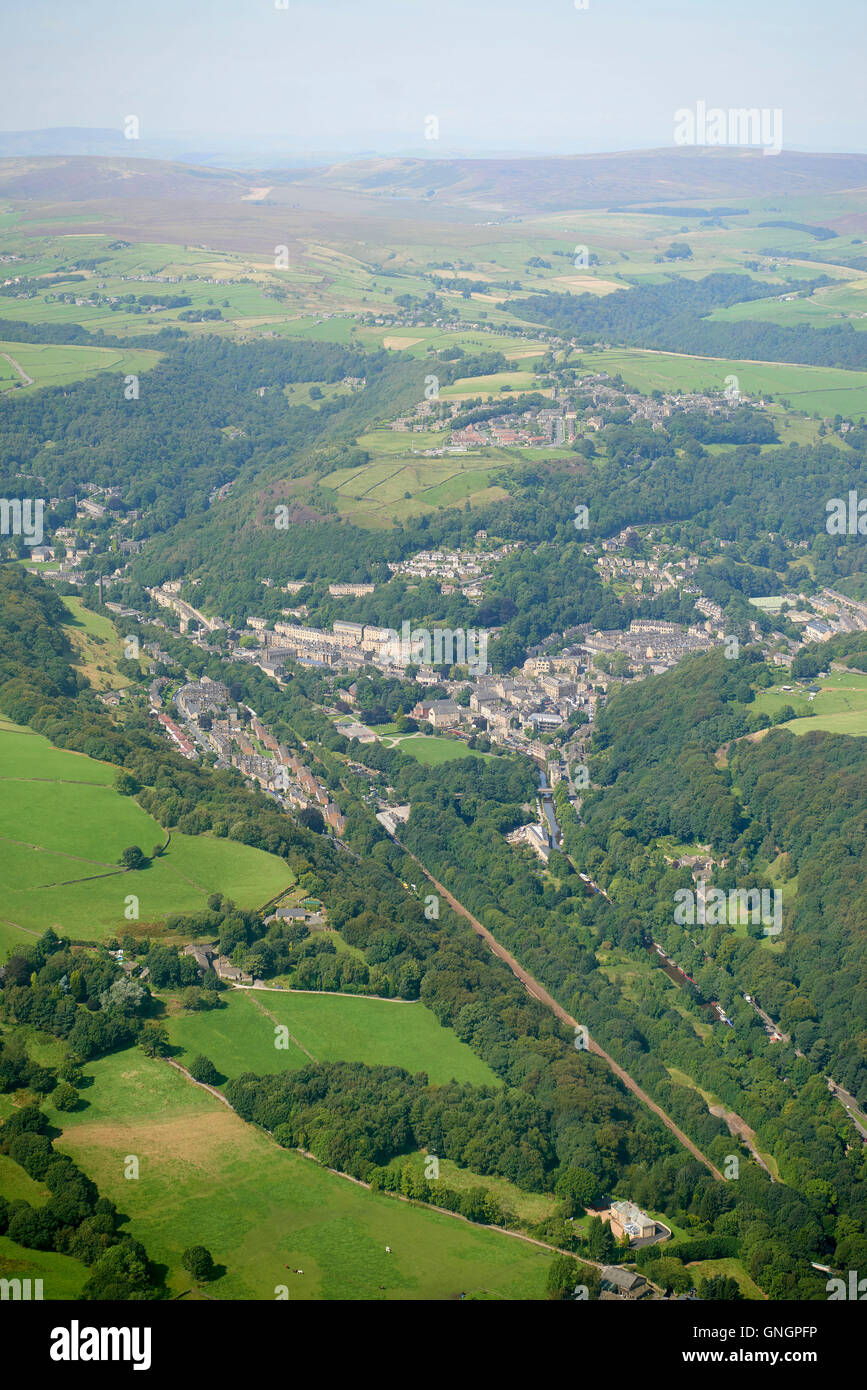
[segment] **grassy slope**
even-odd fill
[[[404,1067],[411,1072],[426,1071],[432,1082],[460,1081],[493,1086],[501,1084],[494,1073],[423,1005],[349,996],[266,991],[235,991],[227,996],[227,1008],[204,1013],[172,1015],[168,1024],[171,1041],[185,1050],[179,1060],[186,1065],[197,1054],[207,1055],[224,1075],[232,1078],[247,1070],[262,1074],[309,1065],[310,1056],[319,1061],[343,1060]],[[276,1025],[284,1025],[300,1046],[276,1047]]]
[[[179,1260],[185,1247],[204,1243],[227,1272],[208,1291],[217,1298],[274,1298],[276,1286],[287,1284],[290,1299],[450,1299],[462,1292],[490,1298],[528,1299],[543,1297],[549,1254],[519,1241],[366,1190],[273,1143],[166,1064],[130,1051],[97,1061],[88,1068],[96,1082],[87,1093],[89,1107],[75,1115],[55,1116],[49,1101],[45,1109],[65,1130],[56,1147],[70,1154],[129,1217],[128,1231],[145,1242],[152,1258],[168,1266],[167,1284],[175,1292],[191,1287]],[[124,1179],[124,1158],[132,1153],[141,1160],[138,1180]]]
[[[262,904],[293,882],[288,866],[276,857],[233,841],[206,836],[173,835],[168,850],[145,870],[132,874],[118,872],[117,860],[125,847],[136,843],[148,854],[166,839],[165,831],[130,798],[121,797],[110,785],[116,769],[79,755],[56,749],[43,737],[7,727],[0,731],[0,780],[14,796],[4,797],[0,806],[0,880],[3,891],[1,945],[15,943],[8,924],[39,932],[52,925],[81,939],[99,940],[126,927],[125,904],[128,894],[138,896],[140,921],[156,920],[170,913],[202,909],[209,894],[220,890],[248,909]]]

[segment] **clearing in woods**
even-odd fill
[[[235,1077],[246,1071],[264,1073],[307,1065],[311,1057],[320,1062],[343,1060],[363,1062],[368,1065],[400,1066],[412,1073],[426,1072],[434,1085],[455,1081],[499,1088],[502,1083],[491,1069],[423,1004],[358,996],[255,989],[234,991],[228,997],[228,1009],[173,1016],[169,1023],[170,1038],[184,1048],[187,1058],[200,1053],[209,1057],[226,1077]],[[285,1050],[276,1048],[276,1026],[284,1025],[298,1045]]]

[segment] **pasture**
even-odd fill
[[[808,413],[816,410],[823,415],[841,414],[845,418],[867,415],[867,373],[832,368],[699,357],[636,349],[612,349],[598,352],[581,351],[581,361],[589,370],[620,374],[627,385],[645,394],[657,389],[664,391],[723,391],[727,376],[736,375],[741,392],[753,398],[769,395],[790,402],[793,409]]]
[[[294,881],[287,865],[275,856],[228,839],[173,834],[166,850],[145,869],[134,873],[122,872],[117,862],[124,848],[137,844],[147,855],[166,840],[166,831],[131,799],[113,790],[114,767],[56,748],[41,736],[8,726],[0,730],[0,781],[9,793],[0,804],[0,884],[4,890],[0,946],[20,943],[21,933],[41,933],[49,926],[83,940],[99,940],[131,926],[125,914],[129,894],[138,898],[139,922],[156,924],[170,913],[201,910],[210,894],[219,890],[246,908],[258,907]]]
[[[335,470],[321,478],[320,486],[333,493],[341,514],[361,526],[386,527],[438,508],[457,506],[468,500],[473,504],[506,496],[506,492],[495,484],[497,473],[515,462],[505,449],[449,454],[438,457],[424,457],[412,450],[445,446],[444,434],[413,435],[409,437],[389,431],[377,431],[360,437],[359,446],[376,452],[370,463],[360,467]]]
[[[43,1280],[42,1294],[45,1301],[79,1300],[83,1287],[89,1276],[88,1266],[68,1256],[49,1251],[41,1251],[23,1247],[10,1240],[5,1236],[0,1236],[0,1279]],[[7,1196],[5,1189],[0,1180],[0,1189]]]
[[[72,1115],[55,1115],[49,1099],[45,1111],[64,1130],[55,1147],[69,1154],[129,1218],[125,1230],[145,1243],[151,1258],[167,1266],[167,1286],[173,1293],[188,1290],[192,1283],[179,1262],[186,1246],[203,1243],[226,1272],[207,1288],[216,1299],[272,1299],[283,1285],[292,1301],[347,1299],[444,1300],[466,1295],[486,1299],[542,1299],[550,1253],[519,1240],[363,1188],[274,1143],[166,1063],[129,1050],[88,1065],[95,1084],[87,1091],[88,1107]],[[132,1153],[139,1158],[139,1179],[124,1178],[125,1158]]]
[[[854,735],[867,735],[867,675],[836,671],[826,678],[803,683],[789,680],[784,683],[792,685],[791,691],[785,691],[779,685],[757,693],[753,708],[758,712],[764,712],[772,716],[785,706],[790,705],[799,717],[783,725],[798,734],[819,730]],[[807,692],[807,686],[819,686],[819,693],[811,701]]]
[[[481,1085],[500,1086],[497,1076],[422,1004],[349,995],[335,995],[287,991],[236,989],[224,996],[226,1008],[197,1013],[171,1012],[168,1022],[170,1040],[184,1051],[177,1059],[186,1065],[197,1054],[207,1055],[229,1080],[247,1071],[265,1074],[307,1066],[312,1061],[359,1061],[371,1065],[398,1065],[411,1072],[426,1071],[431,1081],[439,1084],[453,1080]],[[276,1047],[276,1028],[281,1025],[289,1030],[289,1047]]]
[[[105,371],[127,374],[142,374],[159,360],[158,352],[142,349],[126,349],[0,341],[0,393],[36,389],[40,387],[63,385],[88,378]]]

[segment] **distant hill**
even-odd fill
[[[223,202],[235,202],[250,191],[251,178],[224,170],[176,163],[171,161],[131,157],[33,156],[0,159],[0,195],[13,199],[81,202],[108,199],[201,199]],[[129,144],[121,138],[121,145]]]
[[[176,211],[181,203],[246,204],[311,210],[465,221],[482,214],[499,218],[587,208],[661,210],[676,218],[678,203],[739,208],[743,199],[817,196],[867,188],[867,155],[785,153],[769,158],[754,150],[685,148],[562,157],[467,159],[380,158],[293,169],[268,167],[267,150],[258,169],[245,165],[243,170],[166,158],[145,158],[143,143],[127,141],[116,131],[68,131],[70,143],[103,143],[104,153],[43,154],[35,150],[0,158],[0,196],[43,203],[129,201],[168,202]],[[31,139],[36,146],[53,132],[0,134],[0,150]]]
[[[682,147],[678,148],[597,155],[503,159],[382,159],[338,164],[323,170],[274,175],[280,179],[375,194],[468,204],[481,208],[517,213],[604,207],[629,203],[671,202],[769,195],[812,195],[867,186],[867,155],[784,153],[770,158],[750,149]]]

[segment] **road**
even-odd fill
[[[867,1140],[867,1116],[862,1111],[856,1098],[829,1077],[828,1082],[829,1089],[835,1097],[845,1108],[863,1140]]]
[[[23,384],[25,387],[33,384],[34,379],[28,375],[16,360],[6,352],[1,354],[20,375],[23,379]]]
[[[477,934],[485,940],[494,955],[504,962],[532,996],[547,1007],[559,1019],[576,1031],[580,1025],[548,992],[449,891],[430,874],[418,858],[395,836],[395,841],[418,865],[422,872],[455,911],[466,919]],[[715,1179],[722,1181],[723,1175],[691,1140],[612,1057],[590,1037],[587,1049],[601,1058],[632,1093],[659,1118],[684,1147],[708,1169]]]

